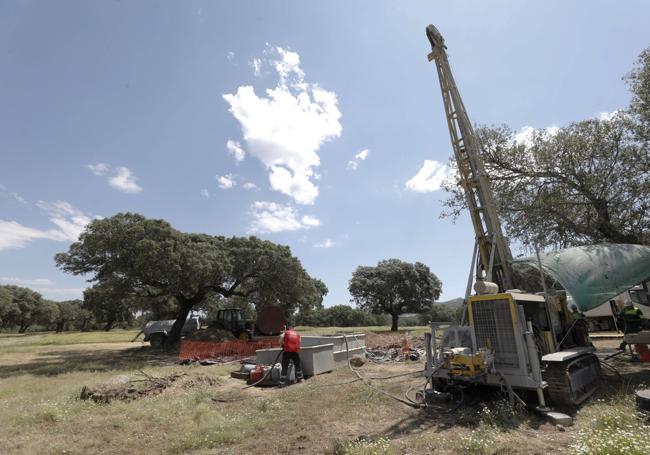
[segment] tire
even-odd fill
[[[149,339],[150,345],[152,349],[158,349],[162,348],[165,342],[166,338],[165,334],[159,333],[155,333],[151,335],[150,335]]]
[[[251,334],[245,331],[243,331],[237,335],[237,338],[242,341],[248,342],[252,340]]]

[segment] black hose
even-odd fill
[[[606,367],[612,371],[619,377],[621,377],[621,375],[619,371],[614,367],[603,360],[602,361],[601,359],[600,364]]]
[[[574,319],[572,323],[568,330],[566,332],[564,336],[558,344],[561,350],[563,342],[566,340],[566,339],[575,325],[578,321],[578,319]]]
[[[514,391],[503,374],[497,370],[495,370],[495,373],[500,379],[506,387],[509,395],[509,400],[511,404],[514,404],[515,398],[524,408],[528,407],[524,400],[519,397]]]
[[[418,409],[422,406],[413,403],[391,394],[373,385],[358,372],[359,371],[354,370],[350,362],[349,351],[349,347],[347,337],[343,335],[346,347],[346,353],[347,363],[349,368],[359,379],[363,384],[370,388],[406,405],[414,408]]]
[[[283,352],[281,348],[278,354],[273,363],[271,368],[269,368],[262,378],[254,383],[253,383],[242,388],[242,390],[255,386],[260,383],[264,381],[272,371],[274,366],[278,361]]]

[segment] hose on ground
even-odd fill
[[[262,378],[255,382],[242,388],[242,390],[247,389],[251,387],[253,387],[259,384],[265,380],[272,371],[274,367],[272,367],[267,370],[267,371],[263,376]],[[274,366],[278,361],[283,353],[284,352],[281,348],[273,363],[271,364]]]
[[[608,363],[601,359],[600,364],[606,367],[616,374],[619,377],[621,377],[621,375],[619,371],[614,367]]]
[[[499,377],[501,381],[505,386],[508,392],[509,398],[511,405],[515,400],[525,408],[528,407],[524,400],[519,397],[514,391],[503,374],[497,370],[494,370],[494,373]]]
[[[359,379],[362,383],[371,389],[383,394],[389,397],[410,407],[418,409],[422,406],[411,402],[389,393],[377,387],[372,384],[366,379],[357,371],[353,368],[350,362],[349,349],[348,341],[345,335],[343,337],[345,342],[346,350],[346,355],[347,363],[349,368]]]

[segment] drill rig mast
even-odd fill
[[[585,400],[595,390],[600,373],[600,364],[589,341],[581,340],[570,332],[575,324],[567,308],[566,293],[556,293],[549,295],[530,294],[513,288],[512,256],[502,230],[488,176],[481,155],[481,145],[472,125],[453,77],[447,56],[444,39],[435,26],[429,25],[425,30],[432,49],[427,59],[435,62],[445,109],[446,118],[459,175],[459,183],[463,190],[475,232],[478,255],[476,262],[476,295],[466,296],[468,324],[446,328],[438,349],[434,324],[427,345],[427,375],[433,386],[454,387],[481,384],[536,391],[540,409],[546,409],[545,395],[557,403],[576,405]]]
[[[480,155],[481,146],[470,120],[452,74],[445,49],[444,39],[440,33],[433,25],[429,25],[426,30],[427,36],[431,44],[432,50],[428,57],[429,61],[435,60],[438,75],[444,103],[446,117],[459,176],[459,182],[463,190],[475,232],[479,255],[479,263],[485,273],[487,281],[494,281],[502,292],[513,288],[510,264],[512,257],[509,247],[503,235],[488,177]],[[480,270],[477,270],[477,277],[481,277]]]

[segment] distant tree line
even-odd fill
[[[60,332],[74,330],[87,330],[96,329],[101,320],[96,319],[94,312],[85,306],[82,300],[72,300],[57,302],[45,299],[39,293],[27,288],[7,285],[8,286],[0,286],[0,330],[7,331],[17,331],[22,334],[33,328],[43,331],[53,331]]]
[[[381,314],[371,314],[366,311],[346,305],[337,305],[329,307],[317,309],[306,314],[298,314],[295,319],[295,325],[303,326],[322,327],[348,327],[379,326],[389,323],[387,315]]]
[[[420,325],[426,325],[432,322],[449,322],[455,324],[459,324],[461,320],[464,308],[463,305],[455,306],[440,304],[434,304],[425,312],[418,315]]]

